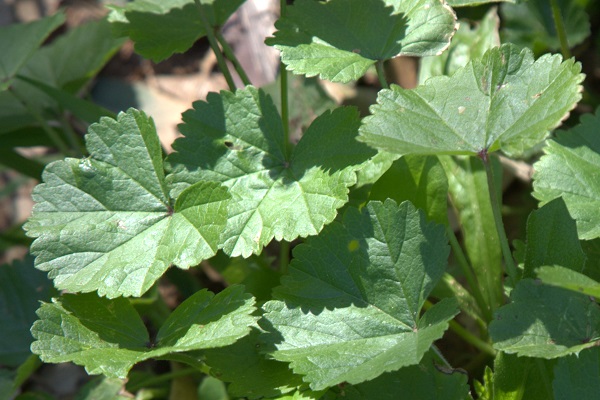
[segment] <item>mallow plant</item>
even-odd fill
[[[584,76],[569,47],[584,39],[589,29],[581,1],[531,1],[524,5],[502,4],[503,29],[499,30],[497,9],[491,6],[474,27],[458,22],[454,8],[487,2],[464,0],[296,0],[291,6],[281,1],[281,16],[266,43],[280,50],[282,69],[307,78],[293,91],[289,91],[291,75],[282,72],[278,93],[252,86],[219,29],[243,0],[135,0],[110,11],[113,34],[131,37],[139,54],[158,61],[185,50],[205,35],[231,88],[196,102],[183,115],[173,153],[165,157],[151,117],[134,108],[91,124],[85,137],[87,156],[56,161],[47,165],[33,196],[36,205],[24,230],[35,240],[31,247],[36,269],[46,272],[56,290],[47,293],[31,329],[31,352],[47,363],[72,362],[81,366],[119,397],[144,387],[134,376],[139,363],[148,359],[167,360],[173,368],[166,379],[198,373],[202,398],[353,399],[592,399],[600,392],[600,282],[600,115],[586,114],[570,127],[555,131],[581,101]],[[377,74],[381,89],[367,117],[351,106],[328,106],[307,123],[298,142],[290,140],[291,116],[307,106],[296,99],[315,89],[314,78],[350,84],[367,74]],[[508,158],[533,163],[532,193],[537,206],[527,218],[523,235],[509,242],[503,221],[502,176]],[[422,57],[418,86],[411,90],[387,83],[384,63],[397,56]],[[200,264],[218,271],[225,284],[215,292],[188,284]],[[165,273],[169,281],[178,282],[184,301],[170,311],[156,290]],[[515,27],[528,11],[532,22],[528,29],[549,32],[533,51]],[[551,11],[550,27],[535,19],[537,10]],[[235,74],[245,87],[235,87]],[[515,45],[499,38],[514,38]]]

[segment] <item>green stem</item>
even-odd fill
[[[148,386],[154,386],[161,383],[170,381],[175,378],[186,376],[200,372],[195,368],[186,368],[172,371],[168,373],[163,374],[146,379],[139,382],[137,384],[127,388],[131,392],[135,392],[139,390]]]
[[[497,193],[497,189],[494,180],[490,157],[487,151],[481,151],[480,156],[485,168],[492,211],[497,232],[500,242],[502,252],[506,267],[506,271],[508,275],[510,283],[514,286],[518,280],[518,271],[513,259],[502,219],[501,210],[501,203]]]
[[[286,68],[284,63],[280,61],[280,81],[281,113],[283,125],[284,135],[284,140],[283,142],[285,155],[287,160],[289,153],[288,149],[290,144],[289,143],[290,134],[289,119],[288,87],[288,77]],[[280,0],[280,18],[283,18],[286,14],[287,0]]]
[[[207,18],[203,7],[199,0],[195,0],[195,3],[199,11],[199,13],[204,29],[205,29],[210,46],[214,53],[217,59],[217,63],[227,82],[229,87],[232,92],[236,90],[236,87],[232,76],[229,70],[224,56],[219,46],[218,42],[216,38],[214,29],[211,25]]]
[[[37,110],[30,106],[28,102],[19,94],[11,86],[9,90],[17,100],[21,103],[40,125],[41,127],[55,145],[58,150],[65,156],[71,155],[71,150],[60,135],[54,129],[50,127],[45,119],[41,115]]]
[[[81,140],[80,136],[76,133],[62,111],[60,117],[60,118],[64,131],[69,142],[72,148],[78,150],[78,156],[82,157],[87,151]]]
[[[446,230],[454,255],[461,270],[471,290],[471,292],[475,300],[481,311],[486,322],[491,321],[492,317],[491,306],[485,301],[476,277],[469,263],[463,250],[458,241],[453,229],[449,225]]]
[[[558,37],[560,42],[561,48],[561,52],[564,58],[567,59],[572,57],[567,38],[567,35],[563,20],[557,0],[551,0],[551,5],[553,17]]]
[[[239,76],[245,86],[252,84],[241,64],[232,49],[227,42],[223,36],[220,31],[216,31],[215,36],[223,51],[224,56],[231,62],[235,70]]]
[[[496,352],[490,344],[484,341],[472,333],[467,330],[455,321],[452,319],[449,323],[449,328],[466,342],[472,345],[476,348],[483,352],[492,356],[495,356]],[[434,306],[428,299],[424,305],[424,309],[428,309]]]
[[[379,81],[382,88],[389,88],[389,85],[386,78],[384,66],[384,60],[380,60],[376,62],[376,69]]]

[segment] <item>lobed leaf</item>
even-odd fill
[[[549,359],[577,353],[584,349],[598,345],[600,338],[600,308],[594,299],[582,294],[555,287],[543,285],[530,279],[524,279],[518,283],[511,293],[511,303],[502,307],[496,312],[495,319],[489,326],[490,335],[494,343],[494,348],[512,354],[516,354],[520,356],[537,357]]]
[[[352,108],[339,108],[332,112],[327,111],[314,120],[292,152],[288,156],[280,117],[271,99],[261,90],[248,87],[235,93],[225,92],[208,94],[207,102],[194,102],[194,109],[186,111],[183,116],[184,124],[179,127],[185,137],[176,140],[173,147],[176,151],[168,157],[173,172],[166,179],[174,186],[173,195],[199,180],[218,181],[228,188],[232,198],[228,210],[228,222],[223,235],[224,251],[231,256],[241,255],[245,257],[258,252],[273,239],[289,241],[317,233],[336,217],[336,210],[348,201],[348,188],[356,182],[355,172],[376,152],[355,140],[360,122],[357,111]]]
[[[423,85],[411,90],[401,88],[397,86],[379,92],[377,103],[371,107],[372,115],[364,119],[359,139],[378,149],[400,154],[455,154],[476,155],[482,151],[492,152],[500,149],[510,156],[517,156],[543,140],[567,115],[581,97],[581,65],[572,59],[562,62],[561,55],[544,55],[535,61],[530,50],[520,50],[509,44],[487,51],[481,60],[473,60],[450,77],[443,76],[431,78]]]
[[[600,204],[600,183],[597,172],[600,168],[600,132],[598,128],[600,120],[598,109],[595,116],[587,115],[582,116],[580,125],[567,131],[558,131],[555,138],[548,141],[548,145],[544,150],[545,154],[534,166],[535,172],[533,176],[534,197],[539,200],[542,205],[558,197],[562,197],[572,217],[576,221],[579,238],[588,240],[600,237],[600,215],[598,211]]]
[[[195,4],[194,0],[178,0],[166,2],[161,0],[136,0],[123,7],[113,7],[109,19],[113,24],[115,32],[121,36],[129,36],[135,43],[136,52],[156,62],[162,61],[175,53],[182,53],[189,49],[197,40],[206,35],[205,27],[202,23],[200,12],[204,13],[211,27],[215,28],[224,24],[227,20],[245,0],[200,0],[201,9]]]
[[[554,400],[567,400],[575,398],[581,399],[594,398],[600,391],[600,381],[598,378],[600,375],[600,352],[598,348],[594,348],[581,352],[578,356],[573,355],[559,359],[554,370],[554,374],[555,378],[553,382],[554,396]]]
[[[242,286],[232,286],[215,295],[205,289],[198,292],[182,303],[168,318],[158,332],[155,340],[151,340],[142,320],[128,300],[124,298],[109,300],[93,294],[66,294],[50,303],[43,304],[37,312],[40,319],[34,323],[31,332],[36,340],[30,348],[45,362],[57,363],[70,361],[85,367],[88,374],[101,374],[115,378],[125,378],[132,366],[141,361],[175,353],[226,346],[247,335],[255,321],[251,314],[254,310],[254,299],[243,291]]]
[[[278,30],[273,38],[266,39],[266,43],[280,49],[282,62],[294,73],[310,76],[318,75],[324,79],[339,82],[346,82],[360,78],[370,66],[379,60],[384,60],[399,56],[420,56],[440,54],[448,46],[456,28],[456,17],[452,9],[443,2],[434,0],[332,0],[325,2],[317,2],[310,0],[302,0],[288,8],[286,16],[280,19],[275,25]]]
[[[265,340],[275,346],[271,354],[277,360],[290,362],[295,373],[303,374],[315,391],[344,382],[355,384],[375,378],[383,373],[418,363],[434,341],[440,338],[457,311],[455,300],[443,300],[419,317],[420,310],[432,289],[442,276],[447,262],[448,248],[443,226],[425,223],[424,215],[407,201],[398,206],[392,199],[384,203],[370,202],[361,212],[351,207],[344,215],[343,224],[335,223],[329,224],[318,237],[311,238],[295,249],[289,275],[275,292],[277,301],[266,302],[263,324],[270,333],[265,335]]]
[[[49,273],[57,288],[77,292],[96,291],[110,298],[120,296],[141,296],[173,263],[182,268],[188,268],[215,254],[220,242],[220,234],[226,222],[226,207],[229,196],[225,188],[214,182],[199,182],[180,194],[174,206],[167,194],[163,168],[162,152],[152,120],[143,113],[132,109],[125,113],[120,113],[116,120],[105,118],[90,127],[86,140],[91,157],[80,160],[69,158],[49,164],[43,175],[45,183],[37,186],[32,196],[36,204],[31,218],[24,226],[29,236],[37,238],[30,249],[36,256],[36,267]]]

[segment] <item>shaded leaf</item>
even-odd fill
[[[471,6],[475,6],[483,4],[501,2],[514,3],[519,0],[447,0],[448,4],[453,7]]]
[[[350,400],[359,400],[372,398],[375,393],[378,400],[397,400],[401,393],[410,393],[410,398],[422,400],[465,400],[469,398],[469,386],[467,382],[468,378],[466,372],[459,370],[452,370],[437,364],[434,357],[430,353],[426,353],[421,362],[417,365],[406,367],[394,372],[384,374],[375,379],[352,386],[348,385],[344,386],[342,398]]]
[[[564,202],[559,198],[548,203],[539,209],[532,212],[527,220],[527,239],[523,278],[535,278],[534,270],[542,266],[556,264],[581,273],[584,268],[586,257],[578,240],[575,222],[570,216]]]
[[[272,397],[289,392],[303,383],[300,376],[293,373],[287,364],[267,358],[263,353],[265,345],[259,338],[261,331],[254,328],[249,335],[229,346],[204,351],[206,365],[211,366],[211,374],[224,381],[229,382],[228,391],[233,398],[246,397],[251,399],[265,397]]]
[[[544,150],[546,154],[534,165],[533,185],[534,189],[533,196],[539,200],[542,205],[558,197],[562,197],[572,217],[577,223],[579,238],[588,240],[600,237],[600,215],[597,211],[600,207],[600,182],[596,173],[600,168],[600,131],[598,127],[600,123],[599,110],[594,115],[584,114],[581,119],[581,124],[567,131],[558,131],[555,139],[549,140],[547,146]]]
[[[316,2],[311,0],[295,1],[294,6],[288,7],[285,17],[280,19],[275,25],[278,30],[273,38],[267,39],[266,43],[275,47],[281,51],[282,62],[294,73],[310,76],[318,75],[324,79],[340,82],[346,82],[360,78],[375,61],[390,59],[397,56],[422,56],[439,54],[448,46],[456,28],[456,17],[452,9],[442,2],[426,0],[333,0],[326,2]]]
[[[265,340],[277,348],[270,353],[275,359],[290,362],[295,373],[303,374],[313,389],[322,389],[343,382],[355,384],[375,378],[383,373],[418,363],[434,341],[439,339],[456,313],[456,302],[452,299],[442,300],[420,317],[420,310],[433,287],[443,275],[448,255],[448,248],[443,227],[426,222],[423,215],[407,202],[398,205],[390,199],[384,203],[370,202],[361,212],[351,207],[344,215],[343,224],[335,222],[327,226],[320,235],[295,248],[289,275],[274,295],[281,300],[266,303],[263,324],[270,333],[265,335]]]
[[[549,50],[559,50],[561,46],[553,16],[552,9],[547,0],[529,0],[518,4],[503,4],[500,9],[503,22],[503,28],[501,32],[503,42],[510,42],[522,47],[532,48],[537,54]],[[565,28],[568,43],[571,48],[580,43],[590,35],[590,21],[581,2],[569,0],[556,0]]]
[[[487,399],[494,400],[519,400],[523,399],[532,400],[544,400],[553,399],[552,390],[553,368],[556,364],[556,360],[547,360],[538,358],[526,357],[519,357],[515,355],[499,352],[494,361],[494,372],[492,377],[488,376],[488,383],[491,387],[490,393]]]
[[[473,60],[450,77],[443,76],[431,78],[423,85],[411,90],[393,86],[379,92],[377,103],[371,107],[372,116],[366,117],[360,130],[360,140],[378,149],[400,154],[457,154],[476,155],[483,150],[490,152],[501,150],[510,156],[517,156],[543,140],[551,130],[560,124],[581,97],[579,84],[583,79],[580,64],[571,59],[563,62],[561,55],[544,55],[535,61],[530,50],[518,50],[514,45],[505,45],[487,51],[481,60]]]
[[[36,267],[49,273],[57,288],[77,292],[88,292],[96,290],[109,297],[126,296],[141,296],[173,263],[181,268],[188,268],[215,254],[219,244],[220,234],[226,222],[226,204],[229,197],[225,188],[214,182],[199,182],[182,193],[173,207],[164,180],[162,152],[152,120],[141,112],[131,109],[126,113],[121,113],[116,120],[105,118],[90,127],[86,140],[91,157],[79,160],[70,158],[49,164],[43,175],[45,183],[37,186],[32,195],[36,203],[32,216],[25,226],[29,236],[37,238],[32,245],[32,253],[36,255]]]
[[[109,17],[117,34],[121,36],[129,36],[135,43],[136,52],[156,62],[162,61],[175,53],[182,53],[189,49],[197,40],[206,35],[199,9],[193,0],[176,0],[167,2],[160,0],[137,0],[129,3],[124,7],[111,6],[112,11]],[[245,0],[199,0],[211,26],[216,27],[223,25],[228,18]]]
[[[564,289],[540,284],[530,279],[524,279],[518,283],[511,293],[511,303],[502,307],[496,312],[495,319],[489,326],[490,335],[494,343],[494,348],[512,354],[516,354],[520,356],[537,357],[549,359],[577,353],[586,348],[599,345],[600,337],[600,308],[596,302],[585,295],[578,293],[574,293]]]
[[[46,275],[33,267],[33,257],[29,256],[22,261],[17,261],[10,265],[6,264],[0,266],[0,337],[4,338],[0,342],[0,364],[5,366],[16,367],[25,362],[31,354],[30,345],[33,339],[29,331],[32,324],[36,319],[35,312],[39,306],[39,301],[48,301],[56,292],[52,286],[51,281],[47,279]]]
[[[158,332],[155,340],[151,340],[142,320],[128,300],[124,298],[109,300],[93,294],[67,294],[51,303],[43,304],[37,312],[40,319],[34,323],[31,332],[36,339],[31,348],[45,362],[57,363],[71,361],[86,368],[88,374],[102,374],[114,378],[125,378],[130,368],[140,361],[179,352],[226,346],[248,334],[256,319],[250,315],[254,310],[254,299],[243,291],[242,286],[232,286],[215,295],[205,290],[201,290],[185,301],[170,315]]]
[[[443,224],[448,224],[447,209],[448,183],[444,170],[437,157],[433,156],[405,156],[393,162],[390,168],[375,183],[372,187],[369,199],[383,201],[388,198],[395,200],[398,204],[406,200],[424,211],[428,220]]]
[[[554,400],[585,399],[593,399],[600,391],[600,352],[598,347],[583,351],[577,356],[573,355],[559,359],[554,370],[554,374],[555,378],[553,382],[554,396]]]
[[[0,47],[3,53],[0,62],[0,91],[7,89],[10,85],[13,78],[49,35],[53,31],[65,21],[65,15],[62,13],[58,13],[53,16],[40,19],[40,20],[24,24],[15,24],[3,27],[0,27]]]
[[[228,223],[224,233],[224,252],[232,256],[241,255],[245,257],[258,252],[273,239],[289,241],[317,233],[336,217],[336,210],[348,201],[348,188],[356,182],[356,171],[376,152],[355,140],[360,122],[357,111],[352,108],[339,108],[332,112],[326,112],[314,120],[290,155],[287,155],[281,119],[271,99],[263,91],[248,87],[235,93],[225,92],[208,94],[207,102],[196,102],[193,109],[185,112],[180,130],[186,136],[175,141],[173,148],[177,151],[168,157],[173,171],[167,179],[174,186],[174,195],[198,180],[209,180],[221,182],[228,187],[232,197],[228,211]]]

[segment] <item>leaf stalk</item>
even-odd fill
[[[232,63],[236,72],[242,81],[245,86],[252,85],[250,80],[238,59],[232,49],[227,42],[219,30],[215,31],[215,36],[223,51],[224,56]]]
[[[554,22],[556,30],[559,40],[561,48],[561,52],[564,59],[568,59],[572,57],[568,42],[566,30],[560,9],[557,0],[551,0],[551,6],[553,17]]]
[[[382,88],[388,89],[389,85],[386,78],[384,64],[384,60],[378,60],[376,63],[376,69],[379,81]]]
[[[210,23],[207,17],[203,6],[199,0],[195,0],[195,3],[198,9],[202,24],[205,29],[210,46],[214,53],[217,59],[217,63],[220,69],[223,74],[230,89],[230,91],[235,92],[236,88],[233,78],[230,72],[228,67],[223,53],[220,47],[216,37],[214,27]]]
[[[280,60],[280,86],[281,108],[281,115],[283,124],[284,136],[284,153],[287,159],[289,155],[288,149],[289,145],[290,130],[289,123],[289,113],[288,90],[288,77],[286,68],[284,63]],[[280,18],[285,17],[287,8],[287,0],[280,0]]]
[[[483,150],[478,154],[483,163],[485,168],[492,211],[496,228],[500,242],[502,252],[505,263],[506,269],[510,283],[514,287],[518,280],[518,271],[514,262],[502,220],[501,209],[501,203],[498,197],[498,192],[494,180],[492,168],[489,156],[487,150]]]

